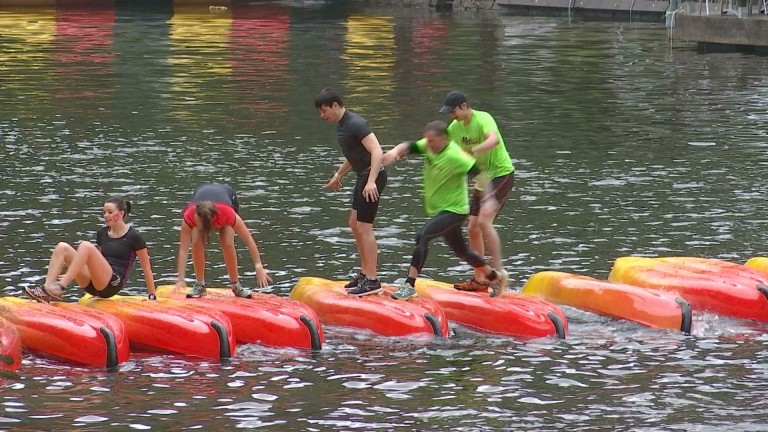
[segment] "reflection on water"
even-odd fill
[[[229,53],[233,68],[232,80],[227,86],[232,101],[233,117],[249,120],[255,117],[261,117],[264,123],[272,125],[277,129],[286,130],[286,125],[282,124],[288,108],[286,97],[291,84],[288,68],[290,63],[288,48],[290,40],[290,22],[287,9],[273,7],[269,8],[244,7],[233,9],[234,18],[232,25],[230,38]]]
[[[170,47],[172,54],[169,59],[173,75],[170,79],[170,97],[174,98],[174,116],[194,122],[200,112],[208,112],[217,117],[222,114],[223,103],[216,99],[199,98],[203,94],[218,94],[224,82],[228,81],[232,66],[225,47],[229,47],[232,18],[228,9],[211,14],[207,6],[200,5],[194,7],[184,7],[177,9],[169,21],[170,29]],[[193,109],[189,107],[200,104],[204,106]]]
[[[349,102],[353,106],[358,106],[361,110],[374,106],[386,105],[394,86],[393,78],[396,55],[395,48],[394,21],[392,17],[386,16],[365,16],[353,15],[347,18],[346,27],[347,32],[342,59],[345,63],[347,78],[344,82]]]
[[[368,118],[385,147],[414,136],[436,113],[447,90],[461,87],[475,106],[495,115],[518,170],[514,195],[497,221],[508,265],[518,288],[535,271],[552,268],[605,278],[615,257],[627,254],[716,256],[736,261],[764,253],[765,103],[767,58],[729,54],[701,55],[688,48],[667,49],[664,27],[645,24],[570,22],[562,19],[435,14],[427,10],[391,11],[263,4],[214,9],[204,6],[170,10],[127,9],[0,11],[0,71],[0,138],[6,160],[0,192],[0,274],[5,295],[21,295],[21,287],[41,280],[53,244],[89,238],[100,225],[102,200],[112,193],[127,193],[134,204],[131,219],[147,240],[159,282],[173,282],[179,213],[198,181],[229,181],[241,195],[242,211],[276,280],[271,292],[285,296],[300,276],[346,277],[359,262],[346,223],[350,190],[335,194],[321,188],[339,161],[334,127],[319,119],[311,101],[321,88],[333,84]],[[392,339],[331,327],[325,330],[328,346],[319,354],[244,345],[235,359],[222,364],[153,353],[137,353],[114,374],[27,355],[19,379],[0,382],[0,428],[38,430],[64,429],[238,427],[275,429],[532,430],[712,430],[726,422],[734,430],[758,430],[764,426],[767,342],[765,325],[709,315],[695,316],[692,336],[649,329],[567,308],[571,339],[521,341],[481,334],[458,326],[449,340]],[[382,278],[390,283],[404,275],[416,229],[422,222],[420,160],[406,160],[393,167],[376,226]],[[465,279],[470,271],[438,242],[432,246],[424,275],[445,280]],[[224,283],[226,273],[217,247],[208,250],[210,281]],[[240,251],[245,282],[254,281],[245,250]],[[142,293],[143,280],[135,280],[128,291]]]

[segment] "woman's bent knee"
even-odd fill
[[[83,241],[79,243],[78,247],[78,251],[87,250],[95,250],[96,246],[92,243],[88,241]]]

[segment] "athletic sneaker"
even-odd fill
[[[397,291],[390,296],[394,299],[407,300],[414,297],[417,297],[418,295],[415,288],[408,283],[404,282]]]
[[[362,273],[358,273],[355,277],[351,279],[351,281],[346,284],[345,287],[348,290],[359,286],[359,284],[366,278]]]
[[[454,284],[454,289],[462,291],[473,292],[487,292],[490,285],[489,283],[483,283],[479,282],[473,277],[471,280]]]
[[[206,290],[205,283],[203,282],[198,282],[196,281],[192,288],[186,295],[187,298],[198,298],[202,296],[206,295]]]
[[[244,298],[248,298],[248,299],[252,297],[251,291],[250,290],[243,287],[242,286],[240,282],[238,280],[238,282],[231,284],[230,285],[231,288],[236,297]]]
[[[24,287],[25,293],[30,297],[36,301],[42,303],[48,303],[53,299],[45,290],[43,285],[38,285],[33,287]]]
[[[505,291],[507,287],[509,279],[508,271],[502,269],[496,272],[498,275],[496,280],[491,283],[491,290],[490,297],[498,297],[502,295]]]
[[[377,280],[373,281],[364,276],[364,278],[357,287],[354,287],[347,290],[348,294],[350,295],[359,297],[368,295],[375,294],[382,292],[381,282]]]

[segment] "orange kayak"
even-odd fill
[[[384,336],[400,336],[422,334],[429,334],[444,337],[449,337],[448,321],[443,311],[437,303],[429,299],[418,297],[406,301],[391,299],[390,294],[396,290],[392,287],[385,287],[384,294],[359,297],[349,296],[344,287],[345,282],[312,277],[301,277],[289,296],[306,304],[315,311],[323,323],[342,326],[367,329]]]
[[[21,365],[22,344],[20,335],[14,325],[4,318],[0,318],[0,371],[15,371],[19,369]]]
[[[227,316],[232,324],[236,340],[241,343],[258,343],[269,346],[282,347],[290,347],[320,350],[325,341],[319,319],[314,311],[303,303],[288,298],[254,292],[251,299],[247,299],[235,297],[229,288],[207,288],[207,296],[188,300],[185,296],[189,288],[178,289],[173,285],[157,286],[156,294],[169,304],[180,305],[218,311]]]
[[[69,306],[57,307],[58,303],[46,304],[14,297],[1,297],[0,302],[0,315],[12,323],[20,333],[22,345],[29,350],[43,355],[84,365],[112,368],[127,360],[130,354],[129,344],[123,324],[113,316],[73,304],[60,303]]]
[[[235,351],[235,339],[231,323],[225,315],[215,311],[207,311],[179,306],[167,305],[138,296],[123,296],[119,295],[106,299],[97,298],[87,295],[80,299],[79,304],[114,315],[123,322],[132,347],[144,349],[159,350],[214,359],[231,357]]]
[[[677,263],[650,258],[632,257],[623,257],[615,260],[609,280],[642,287],[662,290],[676,293],[686,299],[694,310],[708,311],[737,318],[752,319],[768,323],[768,301],[765,290],[751,279],[742,275],[711,271],[693,270]]]
[[[675,294],[657,290],[650,290],[631,285],[614,282],[598,280],[590,277],[554,271],[543,271],[535,274],[528,280],[522,290],[523,293],[540,297],[559,304],[563,304],[598,314],[620,319],[631,320],[650,327],[679,330],[690,334],[692,318],[691,308],[687,301]]]
[[[554,336],[565,338],[567,331],[567,320],[560,308],[553,304],[538,298],[509,291],[497,298],[492,298],[486,293],[465,292],[454,289],[452,284],[424,279],[417,279],[415,287],[420,297],[429,298],[437,302],[444,311],[448,319],[480,331],[518,337],[537,337]]]

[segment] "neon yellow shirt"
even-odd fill
[[[465,215],[469,213],[469,206],[467,190],[468,186],[467,173],[475,164],[475,159],[462,150],[455,142],[450,141],[443,150],[438,153],[431,152],[426,145],[426,139],[421,139],[411,145],[411,151],[423,155],[425,159],[423,172],[424,178],[423,200],[426,214],[432,216],[443,211],[447,211]]]
[[[448,127],[448,135],[451,140],[459,144],[463,150],[467,151],[485,141],[487,132],[495,132],[499,140],[498,144],[491,150],[474,155],[481,170],[485,171],[491,179],[512,173],[515,170],[501,134],[495,121],[489,113],[473,109],[471,118],[469,123],[465,125],[461,120],[453,120]]]

